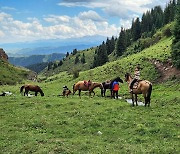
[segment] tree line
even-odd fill
[[[173,21],[174,21],[175,17],[179,12],[176,11],[176,9],[179,5],[179,0],[171,0],[166,6],[164,10],[160,6],[156,6],[150,10],[144,13],[143,14],[141,20],[138,16],[137,18],[132,20],[132,24],[130,29],[125,29],[122,27],[118,38],[111,37],[113,38],[109,39],[109,38],[99,46],[98,47],[95,52],[94,60],[93,64],[93,68],[99,66],[100,66],[108,62],[108,57],[113,51],[116,57],[118,57],[123,55],[126,51],[127,47],[131,45],[134,42],[141,38],[146,38],[151,37],[155,34],[156,30]],[[179,23],[175,25],[177,26],[176,31],[180,29],[179,25],[180,25]],[[179,16],[178,21],[180,20]]]

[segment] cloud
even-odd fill
[[[5,6],[0,8],[3,10],[14,11],[16,11],[16,9],[12,7]]]
[[[154,6],[158,5],[162,5],[168,2],[170,0],[160,0],[162,1],[156,0],[125,0],[127,1],[121,0],[109,0],[105,2],[103,1],[105,0],[97,0],[99,1],[93,0],[83,0],[85,1],[79,0],[64,0],[61,2],[57,4],[59,5],[69,7],[78,7],[95,8],[99,8],[103,10],[104,12],[110,16],[115,16],[126,19],[128,15],[132,13],[133,14],[141,14]]]
[[[50,15],[49,16],[44,18],[44,20],[48,22],[57,24],[60,23],[69,22],[70,18],[69,16],[64,15],[64,16]]]
[[[91,10],[86,12],[81,12],[76,16],[71,17],[69,16],[64,16],[50,15],[46,17],[43,18],[44,22],[35,18],[27,18],[27,22],[19,21],[21,20],[16,20],[9,14],[1,12],[0,15],[0,23],[1,21],[0,27],[1,31],[0,32],[0,42],[2,43],[19,42],[28,41],[32,41],[42,39],[53,39],[60,38],[58,39],[67,38],[74,38],[83,37],[89,35],[89,36],[98,35],[102,35],[107,37],[111,37],[113,35],[118,35],[119,31],[120,31],[120,27],[115,26],[117,25],[110,24],[105,20],[97,13]],[[43,24],[45,22],[49,23],[47,24]]]
[[[103,18],[98,14],[94,11],[90,10],[86,12],[83,12],[79,13],[79,18],[83,20],[89,20],[87,19],[94,21],[105,21],[105,19]]]

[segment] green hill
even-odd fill
[[[0,85],[11,84],[21,83],[24,80],[28,78],[29,75],[29,78],[32,73],[31,71],[21,68],[17,67],[16,67],[10,64],[9,63],[2,60],[0,60]]]
[[[45,97],[24,97],[19,94],[19,85],[15,86],[2,86],[3,91],[10,91],[15,95],[11,97],[0,97],[0,110],[2,117],[0,126],[2,133],[0,140],[0,148],[2,153],[66,153],[98,153],[179,153],[179,111],[180,107],[179,105],[180,97],[179,93],[180,87],[179,80],[170,80],[162,84],[153,84],[153,88],[151,102],[151,107],[147,108],[142,106],[132,107],[124,100],[129,97],[129,93],[127,83],[120,84],[121,88],[119,93],[122,99],[116,100],[100,97],[100,90],[96,88],[96,97],[90,98],[83,92],[81,100],[77,95],[66,98],[58,97],[62,92],[62,86],[67,85],[71,90],[73,84],[79,80],[91,79],[93,81],[99,81],[99,82],[119,76],[124,79],[124,72],[133,72],[134,66],[138,63],[142,65],[142,78],[154,81],[160,76],[155,67],[151,62],[152,58],[161,62],[165,62],[169,59],[171,49],[170,47],[172,42],[171,38],[164,38],[156,44],[138,53],[130,55],[118,60],[90,70],[80,72],[80,76],[75,79],[65,71],[50,77],[44,77],[44,82],[38,83],[45,93]],[[141,95],[137,99],[143,100]]]

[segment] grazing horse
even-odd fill
[[[137,88],[133,88],[133,90],[131,94],[132,100],[133,105],[132,103],[133,107],[134,105],[134,98],[133,94],[135,94],[136,107],[137,105],[138,107],[137,100],[137,94],[143,94],[145,101],[145,107],[146,105],[150,106],[150,100],[152,89],[152,83],[146,80],[140,80],[138,83]],[[130,87],[131,82],[133,79],[129,73],[126,73],[125,76],[125,80],[128,84]]]
[[[23,91],[24,88],[25,90],[24,95],[25,97],[25,93],[28,97],[28,92],[30,91],[34,91],[35,92],[35,96],[37,96],[37,93],[40,92],[41,96],[44,96],[44,94],[40,87],[36,85],[32,85],[28,84],[29,85],[23,85],[20,89],[20,93],[24,92]]]
[[[68,97],[71,93],[72,92],[68,89],[64,91],[62,92],[64,93],[62,93],[65,98],[65,96]]]
[[[81,94],[81,91],[89,91],[89,95],[90,97],[92,92],[94,94],[93,97],[95,94],[94,89],[98,87],[101,89],[103,88],[102,84],[100,83],[95,82],[91,82],[91,84],[87,85],[84,84],[84,81],[78,81],[77,83],[73,85],[73,96],[78,89],[79,93],[79,98]]]
[[[123,81],[120,77],[116,77],[116,78],[112,80],[108,80],[104,82],[102,82],[103,88],[101,90],[101,96],[104,97],[105,97],[106,89],[110,89],[111,93],[111,99],[112,97],[112,86],[114,81],[116,81],[122,83],[123,83]]]

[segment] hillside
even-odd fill
[[[124,76],[125,72],[133,72],[134,67],[138,62],[142,67],[142,78],[155,82],[161,76],[152,61],[153,59],[162,63],[166,63],[170,56],[172,39],[165,37],[157,43],[139,53],[133,54],[118,60],[90,70],[80,72],[80,76],[75,79],[65,71],[50,77],[44,77],[44,82],[38,83],[45,93],[45,97],[24,97],[19,94],[19,89],[20,85],[14,86],[2,86],[2,89],[7,91],[11,90],[14,95],[13,97],[0,98],[2,121],[0,128],[2,128],[1,144],[0,148],[3,153],[10,153],[14,152],[21,153],[27,153],[31,152],[38,153],[95,153],[98,151],[101,153],[179,153],[180,149],[179,142],[179,105],[180,97],[179,92],[180,88],[179,79],[171,78],[162,84],[153,83],[153,90],[151,100],[151,107],[145,108],[144,106],[132,107],[125,100],[130,97],[127,83],[120,84],[121,88],[119,94],[122,98],[117,100],[109,99],[108,97],[104,98],[100,97],[100,90],[95,88],[96,96],[92,98],[88,97],[85,92],[82,92],[82,98],[76,95],[65,98],[57,96],[62,93],[62,89],[63,85],[67,85],[72,91],[72,85],[79,80],[86,80],[99,81],[99,82],[119,76],[124,80]],[[143,100],[141,95],[137,99]]]
[[[121,67],[125,67],[124,70],[128,70],[128,71],[132,72],[134,67],[138,63],[142,64],[142,67],[146,67],[144,66],[147,65],[146,70],[147,71],[149,66],[153,67],[152,60],[154,59],[159,60],[164,63],[165,62],[171,57],[170,54],[171,50],[172,38],[172,28],[174,24],[175,23],[171,23],[166,25],[157,31],[152,37],[142,38],[134,42],[128,47],[126,52],[120,57],[115,56],[115,51],[114,51],[108,56],[109,58],[109,62],[105,65],[99,68],[101,68],[108,66],[107,67],[110,72],[114,72],[116,70],[117,72],[122,71],[125,73],[121,68]],[[94,72],[97,68],[93,70],[91,68],[94,60],[95,52],[97,48],[97,47],[93,48],[81,51],[78,51],[75,55],[71,54],[61,62],[63,64],[54,69],[48,69],[50,70],[45,69],[43,72],[46,76],[50,76],[54,74],[58,74],[60,72],[66,71],[72,74],[73,70],[85,71],[91,69],[90,71],[88,72]],[[155,67],[153,72],[154,75],[149,75],[154,77],[156,79],[152,79],[155,80],[160,76],[157,71]],[[84,65],[80,60],[81,60],[83,53],[85,56],[85,61]],[[79,62],[75,64],[75,60],[78,56]],[[121,66],[116,66],[118,62]],[[150,71],[152,69],[150,68],[149,68]],[[122,72],[119,73],[122,74]],[[136,60],[133,59],[138,59]]]
[[[24,57],[9,57],[9,61],[10,63],[15,65],[17,66],[21,66],[25,67],[31,65],[39,63],[47,62],[56,61],[54,60],[59,60],[64,59],[62,58],[66,55],[62,53],[61,54],[57,53],[52,53],[54,54],[44,55],[35,55]]]
[[[19,83],[21,82],[25,79],[30,79],[32,80],[37,79],[37,75],[34,73],[28,70],[21,68],[16,67],[9,63],[8,60],[8,56],[5,51],[1,48],[0,49],[0,85],[11,84],[9,85]]]
[[[71,72],[72,72],[72,71],[77,69],[81,71],[88,70],[91,68],[93,62],[95,49],[97,48],[93,47],[92,48],[84,50],[82,50],[78,51],[75,55],[71,54],[67,57],[62,60],[62,65],[61,65],[58,67],[54,69],[55,68],[53,68],[49,70],[47,70],[47,67],[44,71],[43,69],[43,73],[48,75],[49,76],[50,76],[55,73],[55,74],[59,74],[57,73],[65,71]],[[83,53],[85,56],[85,63],[82,63],[81,60]],[[76,65],[75,63],[75,58],[78,57],[79,61]],[[55,63],[57,63],[56,61]]]

